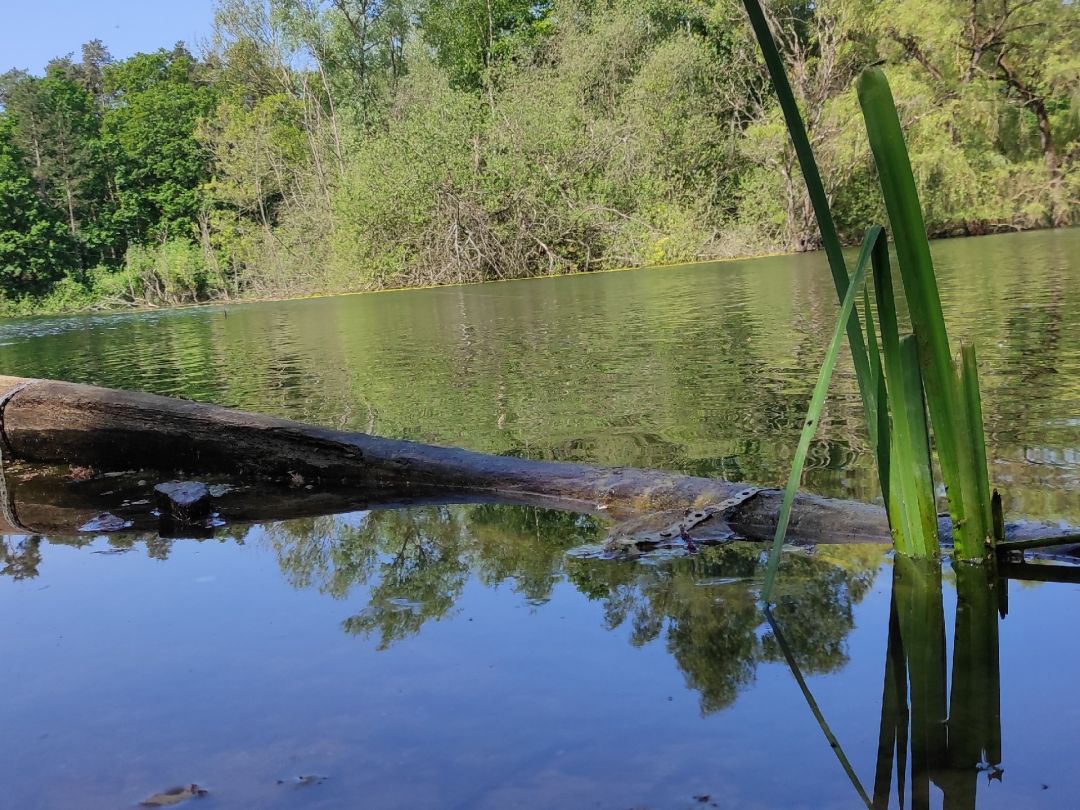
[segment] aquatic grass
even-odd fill
[[[913,478],[914,505],[905,503],[904,508],[910,511],[912,523],[918,525],[918,533],[921,538],[922,548],[917,556],[936,556],[939,550],[937,510],[931,456],[929,427],[927,422],[925,393],[921,375],[917,341],[913,335],[907,335],[900,341],[901,357],[901,371],[903,375],[906,399],[904,404],[906,411],[903,417],[909,425],[910,447],[913,465],[907,473]]]
[[[969,372],[959,375],[952,356],[918,194],[891,89],[883,72],[875,68],[862,72],[856,86],[888,216],[915,337],[918,341],[919,361],[942,474],[946,486],[957,557],[973,560],[985,556],[987,540],[992,536],[990,501],[981,418],[973,351]],[[964,392],[974,390],[974,399]]]
[[[797,103],[789,83],[783,61],[776,47],[763,12],[757,0],[744,0],[744,5],[760,47],[789,132],[818,225],[824,251],[827,257],[838,300],[843,301],[847,295],[850,282],[842,245],[833,220],[830,206]],[[870,361],[860,328],[860,322],[857,316],[844,324],[873,446],[878,447],[876,435],[878,421],[872,408],[877,395],[870,368]]]
[[[846,774],[863,803],[869,810],[873,810],[874,804],[864,788],[848,758],[826,719],[803,676],[792,651],[778,624],[773,617],[770,609],[766,606],[764,613],[774,638],[814,717]]]
[[[999,549],[1005,535],[1005,527],[1001,494],[995,489],[991,498],[991,507],[993,536],[995,540],[995,544]]]
[[[974,345],[967,341],[961,341],[961,348],[959,382],[967,417],[970,436],[970,448],[977,488],[977,500],[984,533],[994,541],[1003,540],[1003,523],[999,530],[998,523],[995,519],[995,509],[990,490],[987,472],[988,465],[986,453],[983,414],[978,380],[977,361]]]
[[[993,769],[1001,763],[999,620],[997,590],[1006,586],[989,567],[965,562],[953,564],[956,585],[957,605],[955,616],[948,731],[949,743],[949,764],[959,773],[966,773],[970,779],[978,773],[978,767],[984,763]],[[974,784],[969,786],[970,795],[974,797]]]
[[[933,786],[941,791],[944,807],[975,808],[977,781],[984,773],[992,778],[1000,772],[1001,752],[999,642],[997,592],[1002,587],[992,567],[963,561],[954,564],[957,601],[954,623],[952,668],[947,672],[945,621],[941,566],[934,560],[896,556],[873,795],[875,810],[888,808],[894,760],[898,800],[895,806],[929,807]],[[910,749],[910,782],[907,781]],[[910,788],[910,803],[905,795]]]
[[[947,718],[948,714],[948,692],[945,617],[942,599],[942,570],[938,560],[914,558],[898,555],[894,559],[894,575],[893,586],[898,608],[899,627],[906,658],[910,707],[909,734],[912,779],[910,787],[912,807],[930,807],[930,774],[936,765],[945,761],[948,750]]]
[[[905,782],[907,769],[908,729],[909,711],[907,685],[907,664],[900,629],[896,590],[894,586],[891,598],[890,615],[878,740],[877,762],[875,773],[873,803],[875,810],[888,808],[891,789],[892,766],[895,758],[898,807],[905,807]]]
[[[789,524],[794,497],[800,481],[810,444],[815,434],[824,405],[828,389],[841,348],[844,335],[853,321],[859,326],[853,315],[855,300],[858,294],[863,291],[867,272],[875,244],[884,239],[881,227],[875,227],[868,231],[842,304],[839,316],[816,382],[785,490],[769,560],[762,592],[762,599],[768,604],[778,568],[782,546]]]
[[[916,347],[912,341],[900,337],[887,244],[883,235],[875,244],[872,256],[875,294],[878,306],[878,322],[891,421],[889,440],[890,486],[884,493],[896,550],[911,556],[928,556],[938,553],[937,521],[921,382]]]
[[[889,410],[887,389],[868,289],[863,285],[863,293],[866,340],[871,378],[868,388],[873,394],[871,401],[866,404],[868,419],[874,419],[876,429],[868,429],[875,458],[877,462],[880,487],[884,497],[890,492],[891,472],[891,427],[889,421]]]
[[[960,367],[953,361],[921,208],[898,115],[887,80],[879,69],[865,70],[857,82],[857,91],[895,245],[900,275],[914,334],[902,337],[897,319],[887,241],[880,225],[868,231],[859,260],[870,248],[879,321],[875,330],[868,297],[864,292],[865,334],[852,297],[853,276],[849,279],[826,195],[798,106],[759,1],[743,0],[771,78],[804,178],[843,311],[837,333],[847,334],[895,547],[900,553],[921,558],[936,556],[939,546],[930,438],[932,428],[954,529],[955,557],[981,560],[995,540],[974,349],[963,348]],[[798,483],[816,416],[809,413],[790,475],[762,593],[767,602],[778,564],[777,555],[789,522],[793,483]],[[825,362],[836,364],[832,345]],[[823,367],[818,386],[830,376]]]

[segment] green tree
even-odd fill
[[[15,142],[15,125],[10,114],[3,112],[0,116],[0,297],[12,298],[45,292],[47,288],[77,264],[77,254],[73,240],[60,217],[35,194],[35,183],[23,155]]]
[[[454,86],[474,90],[479,89],[491,78],[488,73],[498,59],[512,55],[519,46],[532,44],[548,28],[547,20],[552,4],[546,0],[437,0],[428,0],[421,6],[419,17],[424,39],[434,48],[438,62],[447,72]]]
[[[1053,225],[1067,224],[1074,217],[1075,201],[1069,203],[1064,180],[1080,156],[1080,118],[1075,87],[1080,86],[1080,10],[1075,3],[1058,0],[972,0],[935,0],[929,3],[892,0],[876,5],[868,16],[883,53],[890,61],[911,64],[935,90],[936,102],[951,106],[956,116],[948,130],[954,139],[966,141],[975,160],[998,153],[1015,164],[1037,154],[1045,166],[1051,197],[1045,201],[1046,217]],[[1001,181],[1002,185],[1016,185],[1015,171]],[[1008,194],[1001,186],[992,193],[999,198]]]
[[[102,214],[105,170],[97,145],[100,121],[93,97],[79,81],[77,68],[68,58],[49,62],[44,78],[37,78],[23,72],[9,72],[0,81],[0,98],[13,123],[12,138],[29,161],[40,198],[62,213],[72,238],[86,243],[92,254],[99,247],[95,220]]]
[[[104,87],[111,100],[103,121],[103,134],[115,160],[114,180],[118,202],[116,218],[130,242],[162,241],[170,237],[193,237],[205,204],[202,186],[211,178],[208,157],[195,136],[198,123],[213,111],[217,95],[206,79],[205,70],[180,43],[174,49],[139,55],[104,68]]]
[[[220,0],[213,49],[201,62],[181,46],[115,62],[97,39],[84,45],[80,60],[54,59],[42,77],[11,71],[0,80],[0,96],[15,157],[8,199],[25,193],[25,175],[38,205],[20,207],[28,219],[17,241],[44,244],[59,220],[76,250],[43,274],[43,263],[7,273],[40,293],[67,271],[69,300],[178,301],[230,292],[272,295],[493,279],[816,247],[818,237],[808,198],[740,2],[728,0]],[[1080,222],[1080,106],[1080,10],[1064,0],[824,0],[770,0],[765,8],[804,113],[841,234],[854,240],[882,212],[851,82],[866,65],[884,60],[899,108],[930,233],[940,236]]]

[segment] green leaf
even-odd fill
[[[975,466],[972,431],[952,358],[921,208],[901,127],[887,79],[879,69],[864,71],[856,85],[887,211],[914,332],[918,343],[922,376],[954,528],[957,555],[963,558],[982,556],[983,539],[989,534],[989,508],[980,503],[982,489]]]
[[[810,444],[815,434],[845,332],[854,320],[857,332],[859,327],[853,314],[855,298],[863,287],[873,245],[883,237],[881,226],[873,226],[866,234],[847,293],[844,298],[839,316],[815,386],[786,487],[768,563],[762,594],[763,601],[768,604],[778,568],[782,546],[789,523],[794,497],[799,484]]]
[[[869,427],[870,440],[877,464],[880,486],[884,500],[888,504],[890,487],[890,445],[889,402],[874,320],[868,292],[864,285],[863,292],[866,340],[871,374],[870,390],[875,392],[872,404],[866,409],[870,412]]]
[[[883,236],[875,243],[872,258],[885,377],[892,417],[890,453],[890,488],[886,500],[895,547],[901,553],[919,557],[936,554],[938,549],[936,521],[922,390],[914,344],[905,353],[899,333],[887,243]]]
[[[784,116],[813,208],[839,301],[844,300],[850,286],[841,243],[834,224],[828,200],[798,106],[789,84],[783,62],[769,29],[758,0],[744,0],[744,4],[761,50]],[[872,383],[867,354],[857,316],[845,325],[868,426],[876,424],[876,416],[871,409],[877,391]]]
[[[983,417],[978,377],[976,353],[974,345],[966,341],[961,341],[961,356],[960,381],[966,412],[970,441],[971,462],[978,487],[978,507],[983,511],[982,518],[984,526],[990,530],[982,539],[991,541],[998,539],[995,527],[994,512],[989,484]]]

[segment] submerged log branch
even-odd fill
[[[239,479],[299,480],[315,488],[290,499],[287,509],[276,510],[270,501],[261,516],[246,503],[243,511],[248,520],[308,512],[300,505],[306,498],[325,512],[357,500],[339,493],[357,492],[365,502],[440,498],[445,502],[493,501],[544,506],[586,513],[601,513],[621,522],[656,514],[662,523],[675,512],[718,504],[746,488],[746,484],[631,468],[607,468],[504,457],[335,430],[183,400],[71,383],[0,376],[0,440],[5,457],[41,463],[76,465],[102,471],[140,469],[226,475]],[[891,542],[885,510],[875,505],[798,494],[788,535],[793,542]],[[731,529],[751,540],[772,539],[783,494],[778,490],[764,490],[726,515]],[[1024,537],[1040,533],[1027,525]]]

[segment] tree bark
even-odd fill
[[[275,513],[275,498],[267,496],[262,514],[248,502],[242,510],[245,520],[344,511],[354,502],[402,502],[417,499],[450,503],[484,501],[529,504],[604,515],[628,524],[654,514],[662,524],[677,514],[718,504],[745,490],[748,485],[658,471],[534,461],[340,431],[178,399],[70,383],[0,376],[0,448],[5,459],[88,467],[98,471],[148,469],[192,475],[225,474],[234,482],[275,480],[313,485],[307,507],[302,494],[284,499]],[[788,535],[791,542],[891,542],[886,515],[882,507],[800,493],[796,498]],[[749,539],[772,540],[783,492],[767,488],[732,510],[727,520],[732,529]],[[1015,537],[1070,533],[1060,527],[1032,528],[1030,523]],[[947,518],[942,521],[945,539],[949,536]]]
[[[1005,60],[1005,53],[1000,53],[995,62],[1001,79],[1020,101],[1022,105],[1031,111],[1036,117],[1040,135],[1040,149],[1051,177],[1057,179],[1059,164],[1048,111],[1043,96],[1028,84],[1024,82]]]

